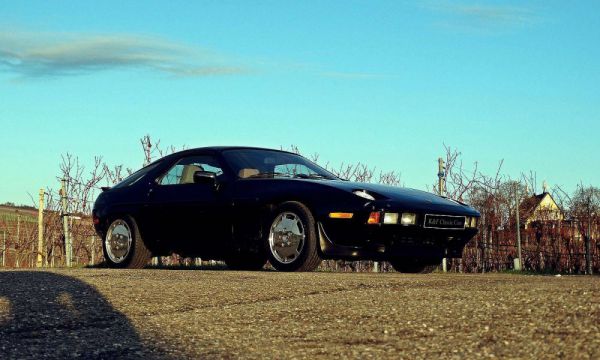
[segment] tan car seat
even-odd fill
[[[243,168],[245,169],[241,169],[238,173],[238,176],[241,178],[246,178],[259,174],[259,170],[258,169],[248,168]]]
[[[179,184],[189,184],[194,183],[194,173],[198,171],[204,171],[204,170],[201,166],[195,165],[184,165],[181,177]]]

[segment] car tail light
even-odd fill
[[[381,213],[379,212],[371,212],[368,219],[367,223],[370,224],[379,224],[380,222]]]
[[[93,223],[94,225],[98,225],[100,223],[100,219],[96,216],[94,214],[93,219]]]

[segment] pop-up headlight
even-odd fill
[[[371,201],[375,200],[375,198],[370,194],[364,190],[356,190],[352,192],[358,196]]]

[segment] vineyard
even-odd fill
[[[600,271],[600,210],[600,189],[593,187],[578,186],[571,195],[558,186],[536,195],[537,182],[533,173],[517,181],[501,174],[502,161],[496,173],[490,177],[476,169],[465,170],[458,151],[446,148],[446,196],[469,203],[481,212],[478,235],[467,245],[461,259],[448,259],[447,270],[453,272],[483,272],[511,270],[518,255],[517,240],[519,234],[522,240],[522,263],[525,270],[540,272],[586,273],[587,253],[594,273]],[[103,261],[101,241],[95,233],[90,216],[92,206],[101,186],[112,186],[133,171],[121,165],[110,166],[103,162],[101,157],[95,157],[91,171],[87,171],[76,156],[66,155],[61,160],[59,179],[65,179],[65,191],[66,209],[62,209],[60,192],[51,188],[45,189],[43,219],[42,266],[47,267],[61,267],[67,265],[63,214],[68,214],[67,220],[72,246],[72,266],[98,265]],[[35,267],[38,254],[38,211],[33,207],[0,206],[0,257],[2,267]],[[342,164],[335,169],[327,163],[322,165],[341,178],[359,182],[374,182],[396,186],[401,185],[400,173],[394,172],[379,172],[365,164]],[[370,261],[353,262],[343,261],[324,261],[319,269],[326,271],[373,271],[376,264]],[[147,136],[140,140],[144,156],[144,165],[175,150],[174,146],[164,150]],[[182,266],[214,265],[216,262],[204,262],[200,259],[185,259],[175,255],[153,260],[155,265]],[[553,208],[531,208],[532,199],[552,198]],[[388,263],[377,264],[378,271],[392,271]],[[516,222],[517,210],[521,210],[521,225]],[[314,162],[322,163],[316,153],[310,157]],[[290,150],[299,153],[298,149],[292,146]],[[428,190],[436,192],[436,186]]]

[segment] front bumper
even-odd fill
[[[319,221],[318,228],[321,256],[326,259],[365,260],[375,260],[379,261],[402,258],[440,259],[444,257],[461,257],[464,247],[477,233],[477,228],[469,228],[453,230],[424,228],[420,226],[383,225],[369,225],[353,226],[351,230],[342,232],[334,227],[328,227]],[[335,233],[335,238],[330,236]]]

